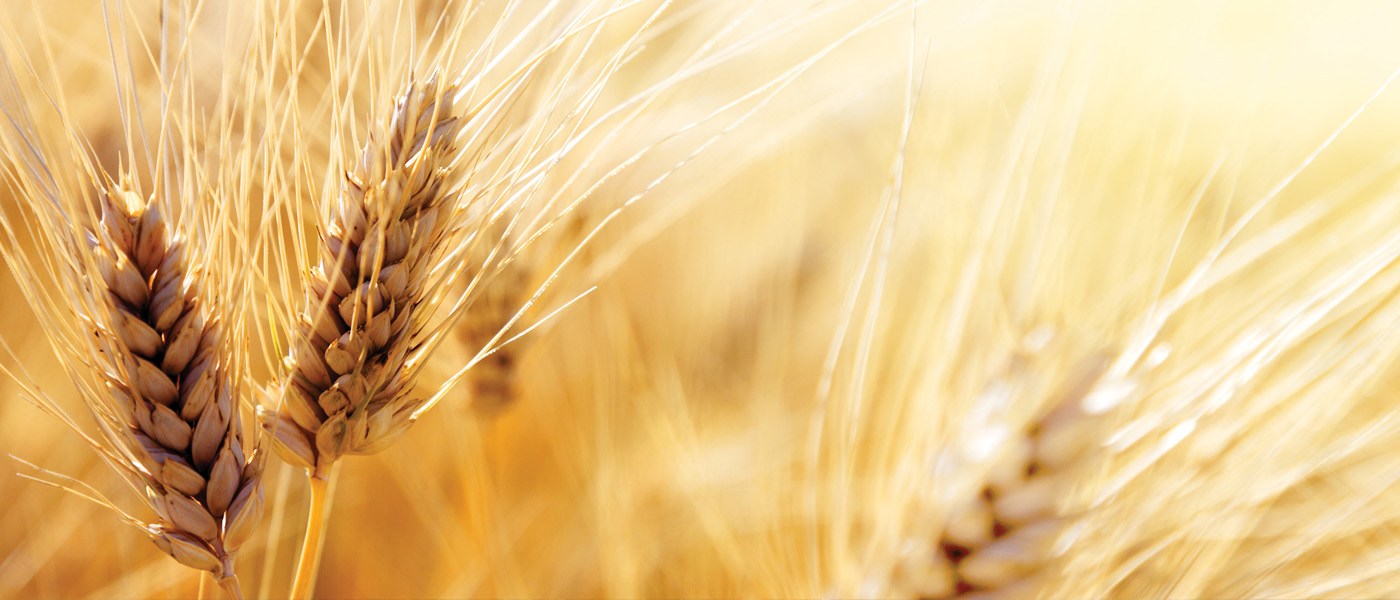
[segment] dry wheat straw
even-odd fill
[[[161,518],[146,530],[160,548],[185,565],[210,572],[230,593],[239,594],[232,556],[259,522],[263,504],[260,462],[255,459],[256,450],[241,432],[235,384],[218,317],[209,312],[199,292],[200,273],[187,267],[186,245],[154,206],[125,184],[109,190],[101,199],[101,225],[89,232],[86,243],[101,276],[89,283],[101,287],[108,300],[108,315],[84,315],[102,351],[93,365],[106,384],[107,398],[88,398],[121,464],[145,485],[147,503]]]

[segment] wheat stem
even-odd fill
[[[308,479],[311,492],[309,511],[304,541],[291,596],[294,599],[310,598],[313,590],[315,575],[319,565],[322,546],[321,541],[328,496],[327,492],[330,476],[324,469],[319,468],[313,473],[309,474]]]
[[[219,580],[220,587],[225,590],[229,597],[236,599],[243,598],[238,580],[236,576],[230,576]],[[201,597],[203,597],[203,591],[204,587],[202,583],[201,588]]]

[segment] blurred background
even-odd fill
[[[909,515],[938,516],[986,470],[929,466],[1043,410],[1086,356],[1125,362],[1112,376],[1121,400],[1099,431],[1103,453],[1064,500],[1081,532],[1045,561],[1038,597],[1379,597],[1400,591],[1400,456],[1393,436],[1400,215],[1400,90],[1386,88],[1400,64],[1399,7],[1387,1],[985,1],[642,1],[611,18],[591,47],[580,38],[545,69],[539,95],[522,98],[518,128],[548,121],[530,107],[584,102],[580,86],[654,13],[660,15],[599,92],[585,125],[656,85],[662,90],[611,133],[578,137],[597,157],[568,156],[532,197],[583,200],[567,222],[532,247],[529,280],[538,287],[592,229],[626,204],[558,273],[528,323],[588,292],[515,346],[513,398],[501,407],[474,397],[470,374],[387,452],[345,460],[335,484],[317,596],[350,598],[503,597],[893,597],[896,556],[906,540],[937,535]],[[367,129],[419,50],[452,53],[431,31],[467,19],[447,68],[490,43],[492,27],[523,32],[536,14],[551,28],[614,5],[454,3],[426,0],[396,6],[265,3],[56,2],[3,4],[4,49],[16,72],[35,81],[18,100],[34,111],[37,131],[62,156],[70,126],[109,172],[121,169],[130,127],[114,109],[118,80],[129,79],[148,114],[159,116],[160,78],[147,58],[161,50],[162,15],[188,23],[189,123],[208,133],[245,115],[281,133],[276,138],[198,136],[201,162],[217,182],[241,178],[249,202],[268,192],[316,196]],[[27,402],[11,378],[0,380],[0,597],[193,598],[199,579],[102,507],[32,479],[37,466],[84,481],[138,515],[143,507],[77,435]],[[304,475],[271,459],[263,530],[238,557],[248,596],[283,596],[289,590],[307,506]],[[22,370],[84,426],[87,416],[44,334],[13,280],[0,270],[5,368]],[[218,167],[230,148],[268,143],[267,166],[283,160],[314,175],[290,181]],[[421,388],[433,394],[477,352],[470,338],[453,335],[432,358]],[[249,337],[250,381],[265,382],[280,358],[271,340]],[[355,39],[367,40],[372,67],[351,74],[335,57],[356,53]],[[550,41],[539,32],[498,56],[516,62]],[[267,303],[245,307],[251,326],[277,328]],[[287,227],[314,228],[317,207],[308,200]],[[2,186],[0,206],[12,220],[24,201]],[[329,97],[356,99],[339,115],[327,109]],[[988,389],[1016,390],[989,411]],[[1189,422],[1185,441],[1153,445]]]

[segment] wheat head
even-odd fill
[[[431,273],[445,240],[453,234],[454,185],[449,168],[461,122],[452,110],[455,87],[430,79],[421,84],[411,83],[398,99],[389,119],[367,142],[334,207],[330,222],[324,225],[319,263],[310,271],[304,309],[298,321],[293,348],[284,363],[290,375],[273,390],[274,405],[260,410],[260,418],[280,455],[290,463],[320,474],[344,454],[370,454],[384,449],[405,432],[422,400],[411,396],[414,376],[423,361],[424,325],[433,312]]]
[[[480,292],[462,316],[455,333],[467,356],[475,355],[492,346],[503,329],[508,327],[532,292],[531,279],[535,271],[535,258],[532,252],[518,252],[509,262],[496,266],[494,276],[482,280]],[[479,414],[486,415],[497,414],[514,403],[520,395],[519,364],[529,349],[532,337],[526,336],[506,344],[496,343],[492,351],[464,373],[472,408]],[[470,265],[481,272],[493,263],[491,253],[496,251],[495,246],[482,243],[475,245]],[[487,231],[503,229],[498,224]],[[504,233],[490,237],[505,239]]]
[[[188,73],[167,59],[151,65],[113,60],[114,76],[123,92],[106,109],[108,126],[85,127],[68,108],[79,97],[42,75],[45,66],[60,71],[59,60],[36,50],[16,47],[7,36],[0,48],[0,111],[8,116],[0,130],[0,169],[14,201],[0,216],[0,253],[66,376],[78,393],[74,403],[93,418],[88,424],[71,417],[66,403],[41,386],[23,364],[4,369],[31,402],[73,432],[137,494],[148,511],[106,500],[97,477],[69,478],[46,470],[57,462],[41,462],[32,478],[63,487],[112,511],[182,565],[206,572],[233,597],[242,595],[234,561],[256,531],[264,510],[263,463],[257,437],[245,432],[242,413],[244,370],[242,311],[246,287],[224,283],[241,281],[246,263],[229,250],[248,241],[237,232],[243,215],[224,201],[236,194],[223,184],[226,171],[207,169],[214,129],[238,129],[226,121],[214,126],[194,116],[194,96],[177,92]],[[158,568],[172,569],[166,558],[144,551]],[[82,99],[97,93],[102,84],[85,82]],[[127,544],[113,539],[103,550],[120,552]],[[121,146],[119,157],[103,151]],[[53,595],[40,589],[27,595]]]
[[[134,457],[133,471],[146,484],[148,502],[161,521],[147,529],[156,544],[183,564],[210,572],[225,586],[236,587],[231,559],[239,546],[249,538],[260,518],[263,505],[261,466],[255,457],[256,450],[242,432],[219,320],[206,312],[196,291],[199,273],[187,268],[185,246],[177,233],[171,231],[160,212],[125,185],[109,190],[102,198],[101,224],[87,240],[111,303],[109,317],[91,321],[109,360],[102,368],[110,394],[99,413],[112,419],[104,429]]]
[[[96,224],[67,228],[52,219],[64,218],[57,205],[35,204],[47,249],[69,254],[57,260],[71,269],[47,274],[12,246],[5,249],[6,262],[21,267],[27,297],[42,306],[55,300],[40,290],[51,285],[71,295],[73,312],[50,316],[48,335],[80,388],[84,404],[97,423],[99,435],[83,437],[143,498],[157,517],[154,523],[129,515],[104,499],[98,500],[144,531],[159,548],[186,566],[207,571],[235,597],[240,594],[233,564],[235,554],[255,530],[263,510],[262,465],[255,442],[243,434],[238,403],[239,373],[223,332],[217,298],[201,295],[205,288],[199,268],[190,268],[187,244],[176,226],[167,220],[151,199],[141,197],[128,177],[99,193]],[[36,390],[32,395],[39,406],[76,430],[82,431],[53,401]]]

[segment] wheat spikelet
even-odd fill
[[[423,326],[432,313],[432,268],[453,228],[454,196],[450,174],[443,164],[451,159],[460,122],[452,112],[454,88],[430,79],[422,84],[410,83],[382,128],[368,140],[353,171],[349,173],[329,223],[324,225],[319,263],[309,274],[305,307],[299,318],[293,347],[285,362],[290,375],[272,394],[277,408],[261,410],[261,420],[284,460],[315,473],[325,473],[333,461],[346,454],[370,454],[384,449],[407,429],[421,400],[410,397],[414,375],[422,363]]]

